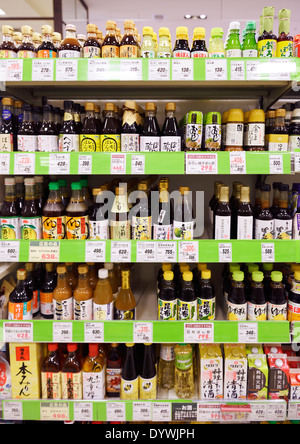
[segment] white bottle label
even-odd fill
[[[237,239],[245,239],[245,240],[254,238],[253,237],[253,216],[238,216],[237,219]]]
[[[240,57],[242,56],[242,53],[241,49],[230,49],[226,50],[226,56],[227,58]]]
[[[293,239],[300,239],[300,213],[296,213],[294,216],[293,221]]]
[[[54,152],[58,151],[58,137],[55,135],[38,135],[38,143],[37,150],[41,152]]]
[[[191,54],[191,58],[204,58],[208,57],[208,53],[207,51],[203,51],[199,50],[200,51],[192,51]]]
[[[31,240],[38,239],[42,239],[42,218],[34,218],[27,217],[29,218],[21,218],[20,222],[21,230],[21,238],[24,239]]]
[[[37,151],[37,136],[33,135],[18,135],[17,140],[18,138],[18,151],[27,152],[33,152]]]
[[[112,302],[108,304],[96,304],[94,301],[93,308],[93,316],[94,320],[113,320],[113,302]]]
[[[248,126],[247,136],[247,140],[246,144],[251,147],[252,146],[259,146],[264,147],[265,143],[265,124],[263,123],[249,123]]]
[[[217,240],[228,240],[230,239],[231,221],[231,216],[215,216],[215,234],[214,238]]]
[[[3,152],[11,152],[14,150],[13,143],[13,134],[0,134],[0,151]]]
[[[248,302],[247,311],[248,309],[248,320],[256,321],[259,320],[267,320],[267,303],[263,304],[255,304]]]
[[[176,240],[192,240],[193,238],[193,233],[194,221],[185,222],[177,221],[173,220],[173,239]]]
[[[289,138],[289,150],[291,151],[295,151],[297,148],[299,151],[300,147],[300,135],[290,135]]]
[[[81,57],[81,55],[80,51],[68,50],[63,50],[59,51],[59,58],[77,58]]]
[[[72,320],[73,318],[73,297],[61,301],[53,300],[53,308],[54,320]]]
[[[59,151],[62,152],[78,152],[79,150],[79,135],[77,134],[61,134],[59,137]]]
[[[274,235],[275,239],[292,239],[292,230],[293,230],[292,226],[293,224],[292,219],[288,220],[282,220],[274,218]]]
[[[124,152],[139,152],[140,140],[140,135],[138,134],[121,134],[121,151]]]
[[[243,146],[243,131],[244,127],[243,123],[228,123],[226,129],[226,145],[229,146]]]
[[[243,304],[234,304],[228,301],[227,302],[227,319],[230,320],[244,321],[247,320],[247,303]]]
[[[221,130],[221,125],[215,124],[209,124],[205,125],[205,148],[209,150],[220,150],[221,146],[222,137]]]
[[[105,239],[103,240],[109,239],[109,221],[110,220],[107,219],[100,221],[89,221],[90,233],[90,239],[96,240]]]
[[[100,400],[104,399],[105,395],[105,374],[104,369],[99,372],[82,372],[83,380],[83,399],[88,400]]]
[[[160,151],[160,137],[154,136],[153,137],[147,136],[140,136],[140,151],[143,152],[155,152]]]
[[[246,50],[243,50],[243,57],[247,58],[251,58],[254,57],[254,58],[258,57],[258,51],[255,49],[250,49]]]
[[[93,318],[93,300],[91,297],[89,300],[79,301],[74,300],[74,320],[92,320]]]
[[[255,219],[255,239],[273,239],[274,237],[274,220],[263,220]]]
[[[287,304],[277,305],[276,305],[269,302],[267,303],[268,311],[268,320],[286,320],[287,318]]]
[[[173,235],[173,226],[171,225],[160,225],[154,224],[153,227],[153,239],[156,240],[171,240]]]
[[[166,152],[182,151],[181,150],[181,137],[179,136],[161,136],[161,151]]]

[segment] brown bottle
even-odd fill
[[[61,358],[58,345],[57,343],[48,343],[48,352],[42,363],[41,370],[42,399],[61,399],[62,394],[61,389]]]
[[[53,292],[53,306],[54,320],[73,320],[73,303],[72,290],[68,283],[67,278],[67,270],[65,265],[59,265],[57,268],[57,283],[56,287]]]
[[[88,268],[87,278],[89,285],[92,289],[93,290],[95,289],[97,282],[97,275],[96,270],[95,263],[88,263],[86,264]]]
[[[124,34],[120,44],[120,57],[123,58],[134,58],[138,57],[138,45],[137,40],[136,40],[134,35],[135,25],[133,21],[131,20],[126,20],[124,23]]]
[[[68,24],[66,27],[66,36],[64,40],[62,42],[58,54],[60,58],[79,58],[81,55],[81,47],[79,42],[77,38],[76,37],[76,28],[74,25]]]
[[[67,344],[67,355],[62,365],[62,369],[61,373],[62,379],[62,399],[71,399],[75,400],[78,399],[82,399],[83,394],[82,391],[83,386],[82,383],[82,363],[78,352],[78,348],[77,344]]]
[[[71,262],[66,262],[66,263],[67,281],[69,285],[72,289],[73,290],[76,288],[78,280],[78,276],[77,271],[75,267],[75,264]]]
[[[35,58],[36,56],[36,49],[32,41],[33,31],[31,27],[26,25],[21,27],[22,37],[22,42],[20,46],[18,48],[18,58]]]
[[[107,359],[106,374],[106,393],[107,397],[120,397],[120,391],[122,368],[122,358],[120,353],[119,346],[117,343],[110,344],[110,349],[108,353]]]
[[[255,232],[254,239],[274,239],[274,219],[272,214],[270,210],[270,192],[271,188],[269,184],[262,183],[260,188],[261,190],[261,196],[260,205],[255,216]]]
[[[103,42],[102,49],[102,58],[115,58],[120,56],[120,50],[118,41],[116,35],[116,29],[117,27],[115,22],[109,19],[106,23],[106,35]]]
[[[98,40],[97,39],[97,26],[93,24],[88,24],[86,28],[87,32],[87,36],[86,40],[83,45],[83,57],[86,58],[97,58],[101,57],[101,46]]]
[[[98,125],[95,116],[95,103],[86,103],[85,106],[86,116],[84,120],[83,125],[80,136],[80,151],[86,151],[91,152],[100,151],[100,138]]]
[[[37,57],[40,58],[56,58],[57,54],[57,49],[54,45],[52,41],[52,31],[53,33],[52,27],[48,25],[44,25],[43,27],[42,25],[42,32],[43,40],[41,44],[39,46],[37,50]]]
[[[100,142],[100,151],[105,152],[114,152],[121,151],[121,145],[120,126],[116,118],[115,109],[115,105],[112,103],[106,103],[105,106],[104,115],[105,115],[101,131]]]
[[[122,273],[122,285],[119,293],[115,301],[114,308],[114,320],[136,320],[136,301],[132,291],[130,287],[130,270],[122,270],[121,275]]]
[[[231,232],[231,210],[229,204],[229,187],[221,185],[220,190],[220,194],[219,201],[214,211],[214,226],[213,235],[214,239],[225,240],[229,240]]]
[[[8,25],[3,25],[2,28],[3,39],[1,44],[0,47],[0,58],[16,58],[17,56],[17,49],[14,43],[13,38],[13,27],[12,27]]]
[[[69,203],[66,209],[66,217],[67,235],[67,239],[89,239],[89,231],[88,210],[87,206],[83,198],[81,191],[81,186],[79,182],[74,182],[71,184],[72,194]]]
[[[59,184],[56,182],[49,182],[49,190],[50,192],[46,203],[44,207],[42,212],[43,234],[43,239],[53,240],[62,239],[66,238],[66,227],[65,208],[61,200],[59,192]]]

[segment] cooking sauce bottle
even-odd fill
[[[242,109],[230,109],[227,117],[225,151],[243,151],[243,142],[244,120],[244,115]]]
[[[110,398],[120,397],[121,377],[122,371],[122,357],[119,348],[119,344],[115,343],[111,343],[107,357],[106,374],[106,397]]]
[[[22,37],[22,42],[20,46],[18,48],[18,58],[35,58],[37,52],[35,47],[32,41],[33,31],[31,27],[26,25],[25,25],[21,27]]]
[[[190,271],[185,271],[182,277],[183,281],[182,282],[182,287],[178,296],[178,306],[177,310],[178,316],[178,320],[183,320],[188,321],[197,320],[197,296],[195,292],[193,281],[193,273]]]
[[[66,265],[67,283],[71,288],[73,292],[75,288],[76,288],[78,280],[78,272],[75,264],[71,262],[66,262],[65,265]]]
[[[35,197],[35,182],[34,178],[25,178],[24,182],[25,184],[25,198],[23,207],[21,213],[21,223],[20,221],[21,229],[21,239],[42,239],[42,219],[40,211],[39,211]]]
[[[0,216],[0,239],[5,240],[9,240],[20,239],[21,235],[19,213],[19,209],[16,196],[15,185],[15,181],[14,177],[4,178],[4,185],[5,189],[4,194],[4,199],[3,203],[1,207]]]
[[[93,319],[98,320],[113,320],[113,314],[114,316],[113,309],[113,292],[108,277],[108,270],[102,267],[98,272],[98,280],[95,289],[93,293]]]
[[[10,294],[9,296],[8,309],[8,320],[31,320],[33,317],[33,295],[32,293],[26,284],[27,273],[25,269],[19,269],[17,272],[17,282],[16,286]]]
[[[250,289],[250,293],[247,305],[247,310],[248,312],[247,319],[252,321],[267,320],[267,302],[265,296],[264,288],[263,283],[263,272],[257,271],[252,273],[252,283]]]
[[[193,240],[194,223],[193,212],[191,198],[191,193],[189,187],[179,187],[179,196],[176,205],[174,208],[173,233],[173,239],[178,240]]]
[[[114,308],[114,320],[136,320],[136,301],[133,293],[130,287],[130,270],[121,270],[122,280],[122,285],[118,295],[115,301]]]
[[[0,151],[5,152],[11,152],[17,149],[17,128],[15,124],[14,115],[14,108],[13,99],[5,97],[3,97],[2,102],[2,115],[0,131]]]
[[[0,58],[16,58],[17,56],[17,48],[13,40],[13,34],[14,30],[12,26],[7,25],[3,25],[2,28],[2,42],[0,46]]]
[[[124,363],[122,371],[121,380],[120,395],[120,399],[125,400],[135,400],[139,399],[139,377],[137,369],[135,360],[134,345],[133,343],[126,343],[126,347]]]
[[[286,126],[285,121],[286,110],[281,108],[275,110],[275,120],[274,127],[271,128],[268,137],[268,147],[269,151],[288,151],[289,137],[289,132]]]
[[[283,276],[282,272],[278,271],[271,271],[271,279],[270,290],[267,303],[268,312],[267,316],[268,320],[276,321],[287,320],[287,299],[285,294],[285,290],[283,282],[282,283]]]
[[[115,197],[114,202],[112,206],[110,217],[110,238],[114,240],[130,240],[130,229],[129,210],[128,205],[127,196],[123,187],[115,187]]]
[[[149,102],[145,104],[145,113],[146,113],[143,126],[142,132],[140,138],[140,151],[149,152],[160,151],[160,131],[157,120],[156,115],[156,106],[153,102]]]
[[[258,39],[258,44],[257,42],[258,50],[258,57],[264,57],[271,58],[276,56],[277,37],[273,34],[274,11],[274,7],[264,7],[262,17],[262,32]]]
[[[236,214],[237,220],[237,230],[235,238],[240,239],[244,239],[244,240],[253,238],[253,228],[254,224],[253,215],[253,210],[250,199],[250,188],[247,186],[242,186],[240,192],[240,200],[238,205]]]
[[[162,177],[159,182],[159,198],[157,216],[152,213],[153,225],[153,239],[158,240],[169,240],[173,238],[173,220],[174,216],[173,211],[173,204],[170,198],[169,191],[169,183],[167,179],[165,181]]]
[[[53,263],[46,263],[45,268],[46,268],[46,272],[44,280],[40,289],[40,312],[42,317],[46,319],[53,319],[53,293],[56,286],[57,280],[57,276],[55,272]]]
[[[87,277],[88,283],[89,285],[92,289],[94,291],[98,280],[96,270],[95,263],[91,262],[90,262],[86,264],[88,268]]]
[[[193,44],[191,50],[191,56],[192,58],[197,57],[195,58],[204,57],[208,57],[208,53],[205,41],[205,28],[199,27],[195,27],[193,33]]]
[[[121,134],[121,151],[126,152],[138,152],[140,149],[140,134],[141,130],[139,120],[139,110],[137,104],[133,101],[126,101],[123,107],[123,112]]]
[[[64,101],[64,114],[62,126],[61,125],[59,136],[59,151],[64,152],[79,151],[79,135],[77,131],[76,126],[74,121],[73,108],[74,105],[72,101]]]
[[[257,211],[255,215],[255,234],[254,239],[274,239],[274,219],[272,214],[270,210],[270,192],[271,188],[269,184],[262,183],[260,189],[261,189],[261,193],[260,206]]]
[[[167,103],[165,107],[165,118],[161,133],[161,151],[181,151],[181,139],[179,127],[177,121],[175,114],[176,108],[176,103]]]
[[[190,50],[188,40],[188,28],[183,26],[180,26],[176,28],[176,38],[175,45],[173,51],[173,57],[176,58],[190,58]]]
[[[81,57],[81,47],[79,42],[77,38],[76,37],[76,28],[75,26],[71,24],[67,24],[66,27],[66,36],[62,42],[58,54],[60,58],[77,58]]]
[[[89,209],[89,223],[90,239],[96,239],[94,240],[105,239],[109,239],[109,227],[108,210],[103,195],[104,191],[101,187],[99,188],[93,188],[92,192],[93,196],[94,203]]]
[[[53,292],[53,316],[54,320],[73,320],[73,302],[72,289],[69,285],[67,281],[67,270],[65,265],[57,265],[57,283],[55,288]]]
[[[197,320],[215,320],[215,311],[216,305],[215,290],[213,284],[211,280],[211,270],[207,269],[201,271],[201,279],[198,292],[197,290]]]
[[[85,106],[86,116],[84,120],[82,130],[80,136],[80,151],[86,151],[91,152],[100,151],[100,136],[98,132],[98,128],[95,116],[95,107],[94,103],[86,103]]]
[[[52,105],[43,105],[43,116],[42,123],[41,127],[38,132],[37,143],[37,151],[54,152],[58,151],[58,131],[55,123],[53,118]]]
[[[247,127],[247,131],[246,150],[249,151],[265,151],[265,114],[263,110],[259,109],[254,109],[249,112]]]
[[[229,203],[229,187],[221,185],[220,188],[220,193],[219,200],[214,209],[213,228],[213,238],[221,240],[229,240],[231,233],[231,211]]]
[[[62,395],[61,384],[61,369],[62,365],[61,358],[58,345],[57,343],[49,343],[47,346],[47,354],[42,362],[41,369],[41,383],[42,399],[61,399]]]
[[[97,39],[97,26],[93,24],[89,24],[86,26],[87,36],[87,37],[83,45],[83,49],[82,53],[84,58],[97,58],[101,57],[101,46]]]
[[[174,274],[172,270],[164,271],[161,281],[162,282],[158,282],[158,291],[159,289],[158,298],[158,320],[177,320],[177,294],[176,287],[174,281]]]
[[[113,299],[115,300],[117,296],[119,291],[118,272],[117,267],[112,263],[104,263],[104,267],[108,272],[108,279],[112,289],[113,293]]]
[[[73,296],[74,303],[73,308],[73,320],[93,320],[93,291],[88,282],[87,276],[88,270],[87,265],[78,265],[78,280],[76,288],[74,289]]]
[[[78,352],[78,344],[67,344],[67,355],[62,365],[61,375],[62,381],[62,399],[68,399],[75,400],[82,399],[83,394],[82,379],[82,362],[80,356]]]
[[[66,217],[67,239],[89,239],[89,232],[88,209],[86,204],[84,201],[81,191],[81,186],[79,182],[73,182],[71,185],[72,192],[71,196],[70,201],[66,209]]]
[[[138,45],[137,41],[134,36],[134,32],[135,26],[134,22],[131,20],[126,20],[124,23],[124,34],[120,43],[120,57],[123,58],[134,58],[138,57]]]
[[[37,57],[40,58],[56,58],[57,54],[57,49],[54,45],[52,41],[52,34],[53,30],[51,26],[47,25],[43,25],[41,31],[42,29],[42,36],[43,40],[40,46],[38,47],[37,52]]]
[[[49,195],[46,203],[42,211],[43,237],[43,239],[52,240],[58,240],[66,238],[66,223],[65,208],[61,201],[59,190],[59,184],[56,182],[49,182]]]
[[[35,317],[39,314],[40,308],[40,301],[38,284],[35,276],[34,271],[35,268],[34,263],[27,263],[26,262],[25,267],[27,273],[25,283],[28,288],[30,293],[32,293],[33,297],[32,304],[32,313],[33,317]]]
[[[18,151],[29,152],[33,152],[37,151],[37,130],[34,124],[32,109],[32,106],[24,103],[23,108],[23,120],[21,125],[18,131],[17,142],[18,140]]]
[[[227,303],[227,319],[230,321],[247,321],[247,300],[245,295],[244,278],[244,271],[234,271],[232,274],[231,286],[228,294]]]
[[[289,35],[290,29],[290,19],[291,11],[288,9],[281,9],[278,14],[279,24],[279,29],[276,48],[276,57],[284,57],[284,58],[293,56],[293,36]]]
[[[144,352],[143,363],[141,371],[139,378],[139,399],[156,399],[157,395],[157,375],[156,368],[153,356],[152,343],[144,343]]]
[[[117,27],[116,22],[112,21],[113,20],[108,20],[106,23],[106,34],[103,42],[102,49],[102,58],[116,58],[120,56],[120,50],[119,43],[117,39],[116,32]]]
[[[280,192],[279,199],[279,208],[274,218],[274,239],[292,239],[293,225],[293,215],[289,212],[288,207],[289,185],[285,184],[279,184],[279,191]]]
[[[105,115],[101,131],[100,140],[100,151],[107,152],[116,152],[121,151],[121,140],[120,129],[115,113],[115,105],[112,103],[106,103],[105,106],[105,112],[104,110]]]
[[[152,232],[151,213],[150,204],[147,193],[147,184],[144,180],[138,183],[137,191],[138,191],[137,197],[137,201],[134,212],[135,213],[132,217],[131,223],[132,233],[131,238],[137,240],[150,240],[152,237]]]

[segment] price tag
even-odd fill
[[[53,81],[54,77],[54,59],[47,59],[37,58],[32,60],[32,81]]]
[[[268,62],[263,65],[264,69],[264,73],[265,71],[268,75],[269,80],[284,80],[288,81],[291,80],[291,73],[295,72],[295,64],[289,60],[284,58],[275,58],[273,59],[269,59]]]
[[[125,402],[107,402],[106,407],[106,420],[109,421],[118,421],[122,422],[126,421],[126,415]]]
[[[65,59],[61,58],[56,60],[56,81],[77,81],[78,73],[78,60],[76,59]]]
[[[29,262],[59,262],[60,252],[60,241],[30,241],[29,250]]]
[[[126,174],[126,154],[122,153],[117,153],[119,154],[114,153],[112,154],[111,155],[111,169],[110,167],[111,174],[119,174],[123,175]]]
[[[70,154],[68,153],[49,153],[49,174],[58,175],[68,175],[70,172]]]
[[[153,402],[152,407],[152,419],[153,421],[162,422],[170,422],[172,418],[172,406],[171,402]]]
[[[245,80],[245,65],[244,60],[231,60],[231,80],[239,81],[240,80]]]
[[[93,421],[93,403],[89,402],[76,402],[73,404],[74,408],[74,421]]]
[[[19,152],[14,154],[14,174],[17,175],[34,175],[35,173],[35,155],[36,154],[32,153]]]
[[[222,81],[227,80],[227,60],[222,58],[218,59],[218,58],[214,59],[205,59],[206,79],[208,81]]]
[[[105,262],[106,250],[106,242],[104,241],[87,241],[85,245],[85,261],[88,262]]]
[[[0,241],[0,257],[5,259],[6,262],[19,262],[19,254],[20,242],[18,241]]]
[[[131,80],[135,81],[138,80],[142,80],[142,61],[138,59],[121,59],[121,65],[120,80]]]
[[[198,262],[199,252],[199,245],[197,241],[181,241],[177,244],[179,245],[178,258],[178,262]]]
[[[283,174],[283,158],[281,154],[277,155],[271,155],[269,156],[269,160],[270,174]]]
[[[221,421],[228,422],[246,422],[250,421],[251,407],[249,404],[221,404]]]
[[[53,322],[53,342],[72,342],[73,338],[73,326],[72,322],[66,322],[62,321],[64,322]]]
[[[204,154],[206,153],[188,153],[188,151],[185,155],[186,167],[186,174],[218,174],[218,157],[216,153]]]
[[[131,243],[126,241],[122,242],[123,241],[112,241],[111,244],[111,262],[131,262]]]
[[[299,420],[300,416],[300,402],[298,401],[296,402],[289,402],[288,409],[288,419],[291,420]]]
[[[32,322],[5,322],[3,327],[4,329],[3,334],[4,342],[32,342],[33,340],[33,326]]]
[[[131,158],[131,174],[145,174],[145,155],[132,155]]]
[[[219,262],[232,262],[232,247],[231,243],[219,243]]]
[[[286,418],[287,407],[287,403],[285,402],[272,402],[274,403],[269,403],[267,409],[267,421],[284,421]]]
[[[184,326],[184,342],[206,343],[210,343],[214,342],[214,324],[212,323],[185,323]]]
[[[250,421],[265,421],[267,417],[267,404],[263,403],[251,403],[251,408]]]
[[[148,62],[148,80],[169,81],[170,79],[170,59],[149,59]]]
[[[6,72],[6,81],[22,81],[23,77],[23,59],[7,59]]]
[[[135,322],[133,325],[133,342],[136,343],[152,343],[153,341],[153,326],[152,322]]]
[[[92,155],[81,155],[81,153],[78,157],[78,174],[88,175],[92,174]]]
[[[230,174],[246,174],[246,161],[245,152],[243,151],[231,151],[230,154]]]
[[[239,322],[238,325],[238,334],[239,342],[241,343],[245,342],[246,343],[257,343],[258,341],[258,327],[257,322]]]
[[[9,174],[10,164],[10,154],[8,153],[0,153],[0,167],[1,175],[7,175]]]
[[[40,420],[43,421],[68,421],[69,419],[69,403],[65,402],[47,401],[41,401],[40,406]],[[75,407],[76,403],[74,403],[74,410],[75,412]]]
[[[137,241],[137,262],[155,262],[156,256],[156,242],[142,241]]]
[[[193,81],[194,79],[194,68],[193,59],[172,59],[172,80],[183,81]]]
[[[132,403],[133,415],[133,421],[151,421],[152,419],[152,403],[150,402],[134,402]]]
[[[247,80],[260,80],[259,63],[259,62],[252,60],[246,60],[246,74]]]
[[[157,262],[161,263],[162,262],[177,262],[177,243],[175,242],[163,241],[165,242],[157,242],[156,249],[156,258]]]
[[[0,59],[0,82],[4,83],[6,80],[7,64],[7,60],[9,59]]]
[[[197,404],[197,422],[210,421],[220,421],[220,405],[216,404],[203,404],[199,402]]]
[[[110,60],[106,59],[96,58],[90,58],[92,59],[88,59],[88,79],[89,81],[110,80]]]
[[[85,342],[91,343],[95,342],[96,343],[100,343],[104,341],[104,326],[103,322],[85,322],[84,327],[84,334]]]
[[[296,172],[294,173],[300,172],[300,152],[295,152],[294,154],[293,152],[294,158],[294,169],[292,169],[292,172]],[[0,158],[1,159],[1,156]],[[0,161],[1,163],[1,160]]]
[[[261,246],[261,258],[262,262],[275,262],[275,250],[274,243],[262,243]]]
[[[3,404],[3,417],[5,420],[22,421],[23,419],[23,410],[22,401],[5,401],[4,399]]]

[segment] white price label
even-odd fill
[[[272,58],[274,59],[269,59],[267,63],[264,63],[263,68],[264,66],[264,72],[268,74],[268,78],[271,80],[284,80],[288,81],[291,80],[291,74],[295,72],[295,63],[286,58]]]
[[[84,334],[85,342],[92,343],[100,343],[104,341],[104,326],[103,322],[85,322],[84,327]]]
[[[239,404],[235,403],[237,404],[221,404],[221,421],[223,421],[229,423],[234,421],[235,422],[247,422],[250,420],[251,408],[250,404]]]
[[[87,241],[85,245],[85,261],[88,262],[105,262],[106,250],[106,242],[104,241]]]
[[[227,60],[222,58],[219,59],[217,58],[213,59],[205,59],[206,79],[207,81],[211,81],[211,80],[215,81],[220,81],[227,80]]]
[[[91,81],[106,80],[110,80],[110,60],[108,59],[95,58],[91,58],[89,59],[88,60],[88,80]]]
[[[126,241],[112,241],[111,244],[111,262],[131,262],[131,243]]]
[[[219,243],[219,262],[232,262],[232,247],[231,243]]]
[[[168,81],[170,80],[170,59],[165,59],[161,58],[163,59],[149,59],[148,62],[148,78],[149,80]]]
[[[260,78],[259,66],[259,62],[258,61],[250,60],[246,60],[246,74],[247,80],[259,80]]]
[[[78,157],[78,174],[88,175],[92,174],[92,155],[81,155],[81,153]]]
[[[111,174],[122,174],[120,175],[126,174],[126,154],[122,153],[115,153],[111,154],[111,166],[110,170]]]
[[[216,153],[208,153],[210,154],[202,153],[189,153],[187,152],[185,156],[186,168],[186,174],[218,174],[218,157]]]
[[[197,241],[181,241],[177,244],[179,245],[178,254],[178,262],[198,262],[199,252],[199,245]]]
[[[6,80],[7,64],[7,60],[9,59],[0,59],[0,82],[5,82]]]
[[[74,408],[74,421],[93,421],[93,403],[89,402],[76,402],[73,404]]]
[[[49,174],[58,175],[68,175],[70,172],[70,154],[68,153],[49,153]]]
[[[69,421],[69,404],[68,402],[46,401],[42,401],[40,404],[40,420],[43,421]],[[75,411],[75,406],[76,402],[74,405],[74,409]]]
[[[106,407],[106,420],[109,421],[118,421],[122,422],[126,421],[126,410],[125,406],[126,406],[125,402],[107,402]]]
[[[120,76],[120,80],[130,80],[134,81],[138,80],[142,80],[142,60],[136,59],[121,59]]]
[[[6,81],[22,81],[23,77],[23,60],[21,59],[7,59],[6,72]]]
[[[246,161],[245,152],[243,151],[231,151],[230,154],[230,174],[246,174]]]
[[[198,322],[200,323],[185,323],[184,326],[184,342],[206,343],[210,343],[214,342],[214,324],[212,323],[202,323]]]
[[[53,322],[53,342],[72,342],[73,340],[73,326],[72,322]]]
[[[14,162],[14,174],[17,175],[34,175],[35,173],[35,154],[33,153],[22,153],[18,152],[20,153],[15,153]]]
[[[77,81],[78,73],[78,60],[76,59],[65,59],[61,58],[56,60],[56,81]]]
[[[137,241],[137,262],[155,262],[156,256],[156,242],[144,241]]]
[[[251,403],[251,408],[250,421],[265,421],[267,417],[267,404],[265,403]]]
[[[5,259],[6,262],[19,262],[19,256],[20,242],[18,241],[0,241],[0,257]]]
[[[283,174],[283,157],[280,153],[279,155],[271,155],[269,156],[269,160],[270,174]]]
[[[152,419],[153,421],[162,422],[167,422],[171,421],[172,417],[172,407],[171,402],[153,402],[152,407]]]
[[[288,419],[291,420],[299,420],[300,418],[300,402],[298,401],[296,402],[289,402],[288,409]]]
[[[133,342],[136,343],[152,343],[153,341],[153,326],[152,322],[135,322],[133,325]]]
[[[258,341],[258,327],[257,322],[239,322],[238,325],[238,339],[240,343],[257,343]]]
[[[53,81],[54,77],[54,59],[47,59],[37,58],[32,60],[32,81]]]
[[[231,80],[235,80],[237,81],[241,80],[245,80],[245,65],[244,60],[231,60]]]
[[[132,155],[131,158],[131,174],[145,174],[145,155]]]
[[[152,403],[150,402],[134,402],[132,403],[133,415],[133,421],[151,421],[152,419]]]
[[[60,252],[60,242],[56,241],[30,241],[29,250],[29,262],[59,262]]]
[[[175,242],[163,241],[165,242],[157,242],[156,250],[157,260],[158,263],[165,262],[177,262],[177,243]]]
[[[24,322],[20,321],[18,322],[5,322],[3,326],[3,338],[4,342],[33,342],[33,326],[32,322]]]
[[[275,262],[275,248],[274,243],[262,243],[261,246],[261,258],[262,262]]]
[[[197,422],[208,421],[220,421],[220,405],[216,404],[206,404],[198,402],[197,405]]]
[[[22,421],[23,419],[23,408],[22,401],[5,401],[4,399],[3,404],[3,417],[5,420]]]
[[[192,81],[194,80],[194,68],[193,59],[172,59],[172,80],[183,81],[181,80]]]
[[[287,403],[285,402],[274,402],[268,404],[267,413],[267,420],[270,421],[283,421],[286,419],[287,407]]]
[[[0,153],[0,167],[1,175],[7,175],[9,174],[10,164],[10,154],[8,153]]]

